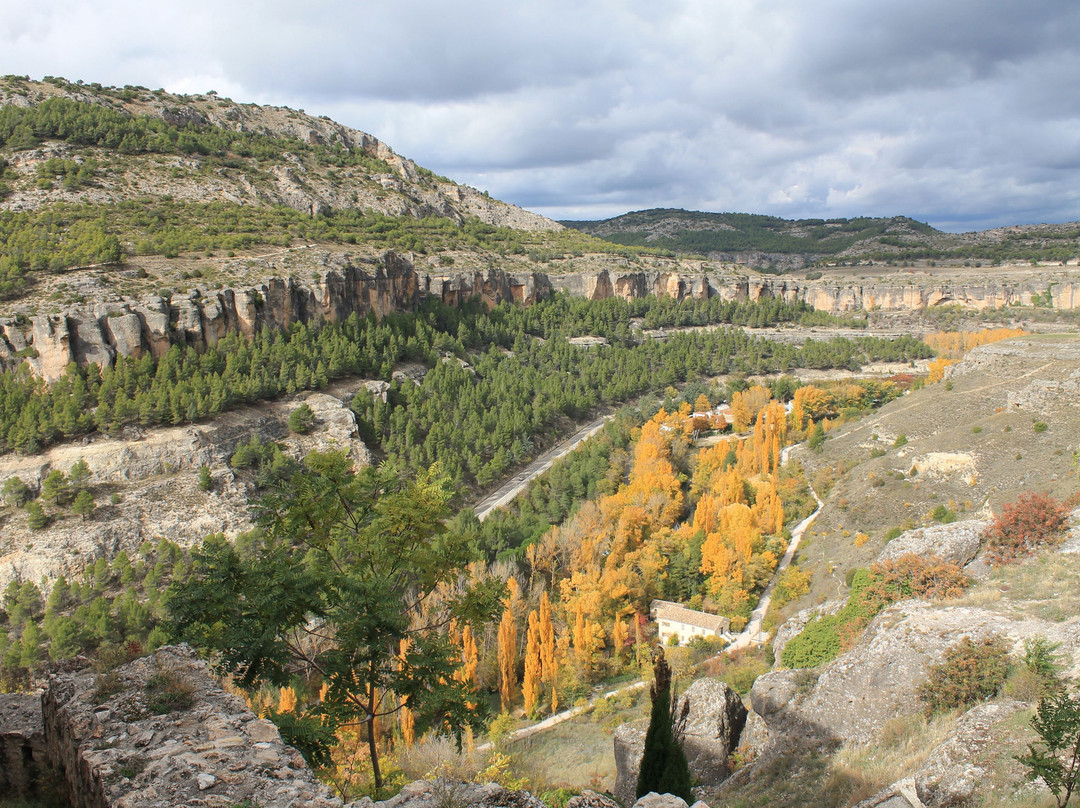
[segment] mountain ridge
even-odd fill
[[[850,261],[985,260],[990,262],[1005,260],[1065,261],[1080,258],[1080,222],[1010,226],[959,234],[949,234],[906,216],[790,220],[761,214],[708,212],[656,207],[601,220],[585,221],[562,220],[560,224],[626,246],[649,246],[676,251],[700,253],[714,259],[745,263],[758,269],[789,270],[811,265],[843,265]]]

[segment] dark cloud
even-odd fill
[[[908,215],[962,230],[1023,221],[1080,219],[1080,5],[1058,1],[900,0],[888,4],[854,0],[669,0],[577,0],[526,4],[476,0],[453,4],[425,0],[210,2],[173,2],[10,0],[0,23],[0,71],[193,91],[213,89],[239,100],[295,105],[371,132],[425,166],[556,218],[591,218],[657,206],[762,212],[786,216]]]

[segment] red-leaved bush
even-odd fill
[[[983,537],[986,544],[988,558],[999,564],[1012,562],[1034,554],[1044,548],[1055,545],[1061,541],[1068,516],[1068,510],[1065,504],[1044,494],[1029,493],[1021,495],[1017,501],[1004,506],[1003,511],[987,529]]]

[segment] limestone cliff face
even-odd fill
[[[790,302],[802,301],[819,310],[834,312],[882,310],[912,310],[954,304],[977,310],[1014,305],[1030,305],[1046,292],[1046,282],[1016,283],[953,283],[936,285],[887,283],[837,283],[714,273],[694,274],[658,271],[612,274],[605,270],[598,273],[551,277],[552,286],[570,294],[598,300],[616,296],[631,299],[653,294],[681,299],[720,296],[726,300],[781,298]],[[1053,307],[1057,309],[1080,309],[1080,282],[1065,282],[1052,285]]]
[[[265,326],[282,329],[295,322],[342,321],[354,312],[363,315],[373,311],[379,318],[391,312],[411,310],[430,295],[454,306],[477,294],[490,306],[507,301],[527,306],[552,291],[545,276],[537,274],[512,275],[495,270],[434,276],[418,271],[409,259],[391,252],[374,261],[354,262],[340,256],[327,256],[326,267],[313,281],[303,283],[294,278],[275,278],[253,287],[213,291],[197,290],[182,297],[158,297],[102,303],[90,308],[75,308],[61,314],[36,316],[28,323],[10,319],[0,320],[0,365],[10,365],[25,356],[36,374],[50,381],[59,377],[69,363],[110,365],[118,354],[136,358],[148,353],[159,358],[173,345],[209,346],[236,330],[249,337]]]
[[[173,344],[209,346],[234,330],[249,336],[265,326],[283,329],[296,321],[343,320],[353,313],[384,315],[392,311],[410,311],[429,296],[453,306],[478,295],[491,307],[505,301],[527,306],[551,294],[553,289],[596,301],[614,297],[633,299],[651,295],[681,299],[759,300],[777,298],[791,302],[802,301],[816,309],[831,312],[883,310],[908,311],[949,304],[978,309],[1030,304],[1046,292],[1046,282],[924,285],[889,283],[847,284],[742,275],[730,272],[602,271],[550,277],[540,272],[510,273],[500,270],[435,273],[418,271],[409,258],[389,251],[380,258],[359,260],[328,253],[322,263],[323,269],[309,283],[282,276],[248,288],[194,291],[182,296],[128,299],[72,309],[61,314],[39,315],[28,322],[0,318],[0,366],[10,366],[25,356],[36,374],[49,380],[59,377],[70,362],[108,364],[118,355],[138,357],[146,353],[160,357]],[[1080,280],[1053,284],[1053,307],[1059,309],[1080,309]]]

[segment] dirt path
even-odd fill
[[[768,635],[763,632],[762,623],[771,602],[771,597],[780,576],[791,563],[802,537],[806,530],[821,512],[824,504],[808,481],[807,485],[817,504],[817,509],[794,527],[789,545],[774,574],[763,593],[744,630],[724,650],[725,654],[751,646],[759,646],[768,640]],[[786,447],[781,458],[785,464],[793,447]]]
[[[514,741],[521,740],[578,716],[586,712],[601,698],[609,698],[628,691],[643,688],[648,684],[644,681],[638,681],[614,690],[609,691],[595,697],[587,704],[554,714],[539,722],[519,729],[510,733],[507,737],[507,741]],[[491,748],[491,743],[485,743],[475,747],[476,751],[483,752]]]
[[[494,509],[509,504],[525,487],[531,480],[549,469],[555,461],[563,457],[573,450],[585,440],[598,432],[613,415],[609,415],[597,419],[584,426],[569,438],[557,444],[530,463],[516,475],[495,491],[476,504],[474,510],[479,520],[483,521]]]

